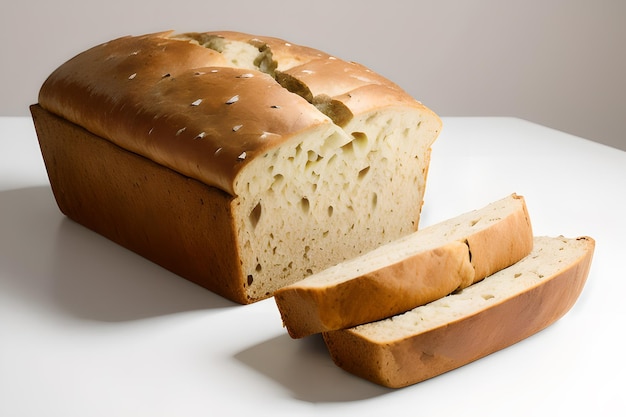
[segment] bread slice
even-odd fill
[[[346,261],[275,292],[274,297],[287,331],[295,339],[315,333],[340,329],[389,317],[450,294],[518,261],[530,253],[533,243],[533,233],[524,197],[513,194],[481,208],[426,228],[353,259]]]
[[[532,253],[519,262],[461,291],[394,317],[348,329],[324,333],[323,337],[334,362],[344,370],[383,386],[396,388],[414,384],[464,365],[511,345],[545,328],[560,318],[574,305],[584,286],[590,269],[595,242],[592,238],[536,237]]]
[[[78,54],[53,72],[41,87],[38,104],[31,108],[51,183],[61,210],[71,218],[167,268],[236,302],[249,303],[271,296],[276,289],[417,230],[430,160],[431,145],[441,130],[440,118],[389,80],[358,64],[342,60],[323,52],[274,38],[234,32],[214,32],[177,34],[166,32],[114,39]]]

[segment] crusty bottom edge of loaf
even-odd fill
[[[589,237],[570,239],[562,237],[535,237],[534,250],[524,259],[510,267],[496,273],[475,285],[479,288],[488,288],[502,279],[515,279],[522,275],[536,275],[524,288],[498,297],[487,298],[474,306],[463,307],[456,318],[434,319],[434,325],[418,329],[422,324],[411,325],[411,320],[419,320],[419,314],[414,313],[420,309],[437,309],[455,304],[455,299],[463,300],[462,291],[393,318],[348,329],[324,333],[323,337],[331,357],[335,364],[346,371],[380,385],[392,388],[400,388],[421,382],[475,361],[512,345],[544,329],[563,317],[573,306],[582,292],[590,270],[595,245],[595,241]],[[549,266],[540,270],[534,266],[546,260]],[[556,255],[553,261],[548,260],[549,251]],[[562,260],[558,254],[561,249],[564,253]]]

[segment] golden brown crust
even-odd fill
[[[333,97],[345,94],[358,88],[369,85],[378,85],[383,86],[390,90],[402,91],[398,86],[382,76],[355,62],[349,62],[332,57],[328,57],[321,59],[315,59],[284,71],[287,74],[299,80],[303,85],[307,86],[312,96],[323,94]],[[416,100],[410,99],[411,103]],[[405,92],[401,95],[406,96]]]
[[[590,269],[595,243],[589,236],[576,239],[585,245],[577,259],[569,264],[562,265],[550,276],[543,276],[540,283],[529,287],[523,292],[471,314],[464,315],[455,320],[429,330],[384,343],[367,339],[356,328],[325,333],[324,338],[332,358],[338,366],[349,372],[383,386],[398,388],[417,383],[467,364],[518,342],[538,332],[558,320],[573,306],[583,289]]]
[[[467,243],[475,272],[474,280],[466,285],[477,282],[490,275],[511,265],[530,253],[533,247],[533,232],[529,214],[523,196],[512,194],[513,198],[521,201],[520,210],[516,211],[505,221],[493,223],[490,227],[479,232],[467,236]]]
[[[163,33],[136,37],[126,37],[111,41],[81,53],[53,72],[41,88],[39,102],[42,107],[73,122],[118,145],[186,175],[233,194],[233,183],[237,174],[249,160],[305,129],[328,122],[327,118],[303,99],[281,88],[270,76],[261,72],[227,67],[220,53],[185,41],[169,39]]]
[[[39,103],[42,107],[124,148],[191,177],[235,195],[236,177],[250,161],[304,131],[332,121],[317,109],[322,109],[342,125],[358,112],[391,105],[424,107],[391,82],[360,65],[343,61],[311,48],[292,44],[276,38],[255,36],[236,32],[213,32],[173,35],[170,31],[148,35],[123,37],[92,48],[71,59],[51,74],[40,90]],[[285,71],[296,71],[320,98],[314,104],[282,87],[273,77],[260,71],[232,67],[219,52],[199,45],[195,39],[214,36],[251,44],[261,49],[270,47],[269,59],[288,64]],[[350,99],[349,92],[360,88],[359,99]],[[372,90],[362,88],[375,85]],[[335,93],[343,95],[335,99]]]
[[[245,284],[235,279],[241,275],[237,256],[221,256],[225,253],[237,254],[232,211],[233,197],[215,188],[182,176],[143,157],[126,151],[43,109],[36,104],[31,109],[51,184],[60,210],[71,219],[191,281],[229,299],[243,304],[250,303],[244,291]]]
[[[300,338],[316,333],[344,328],[388,317],[449,294],[458,288],[462,283],[473,279],[474,273],[468,256],[467,247],[461,242],[452,242],[447,245],[423,252],[402,261],[363,275],[357,280],[352,280],[323,288],[312,288],[302,287],[297,284],[279,289],[274,296],[284,324],[292,338]]]

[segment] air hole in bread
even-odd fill
[[[302,152],[302,148],[301,144],[298,144],[295,149],[295,153],[294,157],[295,159],[299,159]]]
[[[307,153],[307,158],[308,162],[315,162],[321,159],[322,157],[318,155],[315,151],[311,150],[308,150]]]
[[[358,151],[359,151],[363,154],[367,152],[368,144],[368,138],[366,134],[362,132],[354,132],[351,134],[354,138],[352,142],[354,149]]]
[[[356,157],[361,157],[365,156],[368,152],[369,144],[368,136],[364,133],[360,132],[353,132],[351,135],[353,139],[341,147],[342,151],[349,157],[355,156]]]
[[[354,148],[351,141],[341,147],[341,149],[345,156],[343,157],[346,158],[352,158],[354,153]]]
[[[308,213],[310,208],[310,204],[309,200],[305,197],[303,197],[300,201],[300,206],[303,213],[306,214]]]
[[[337,162],[337,154],[333,154],[327,161],[326,165],[330,168],[327,169],[333,169],[330,167],[333,167]]]
[[[318,162],[323,159],[323,157],[315,152],[311,150],[307,151],[307,161],[305,165],[305,169],[308,171],[313,171]]]
[[[284,180],[284,176],[281,174],[275,174],[273,178],[273,183],[271,188],[279,188],[283,182]]]
[[[262,206],[260,202],[253,208],[249,216],[249,219],[253,229],[256,228],[257,225],[261,217],[262,211]]]
[[[372,211],[375,209],[376,209],[378,201],[378,197],[377,193],[372,193],[371,201],[371,205]]]
[[[368,166],[359,171],[358,176],[359,181],[362,181],[365,177],[369,171],[370,170],[370,166]]]
[[[345,137],[335,132],[328,136],[324,141],[320,149],[320,155],[326,155],[330,152],[334,153],[345,141]],[[333,154],[333,158],[334,156],[337,154]]]

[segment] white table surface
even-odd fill
[[[581,298],[567,315],[548,329],[509,348],[454,371],[410,387],[397,390],[386,389],[347,374],[333,364],[318,336],[294,341],[287,336],[272,298],[249,306],[235,305],[158,267],[63,217],[54,203],[30,118],[0,118],[0,416],[108,416],[151,416],[276,415],[307,416],[383,415],[448,416],[626,415],[623,375],[626,370],[624,331],[626,326],[625,217],[626,153],[516,118],[444,118],[444,129],[434,148],[421,226],[469,211],[514,192],[525,195],[536,235],[590,236],[598,241],[591,271]]]

